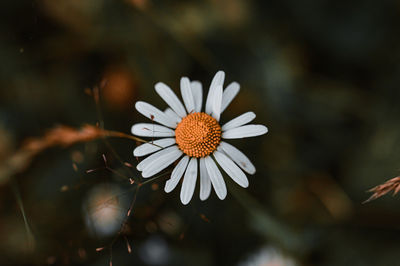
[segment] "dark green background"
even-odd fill
[[[166,241],[170,258],[167,265],[235,265],[265,245],[275,246],[305,265],[398,265],[400,245],[400,199],[388,196],[364,205],[368,189],[398,175],[400,162],[400,34],[400,2],[387,0],[345,1],[296,0],[270,1],[223,0],[191,1],[103,0],[7,1],[0,2],[0,159],[5,162],[29,136],[40,137],[50,128],[59,124],[78,127],[85,123],[94,124],[99,121],[94,100],[84,91],[108,80],[101,93],[101,107],[105,128],[129,133],[132,123],[148,121],[134,110],[134,101],[141,99],[163,108],[167,107],[152,88],[157,81],[164,81],[177,91],[181,75],[202,81],[206,89],[217,70],[225,70],[227,82],[236,81],[241,84],[241,93],[223,114],[223,122],[251,109],[257,114],[256,123],[266,124],[270,131],[266,136],[230,142],[244,151],[257,167],[257,174],[249,177],[250,187],[245,190],[235,186],[223,202],[213,194],[205,203],[198,200],[198,190],[188,207],[179,202],[179,188],[168,195],[163,190],[166,177],[158,179],[159,190],[152,190],[150,185],[141,187],[126,235],[132,246],[132,254],[128,255],[124,238],[119,238],[113,248],[113,265],[148,265],[139,257],[140,249],[147,240],[157,237]],[[106,251],[96,253],[95,248],[106,245],[112,240],[91,237],[84,224],[82,206],[88,190],[103,182],[119,183],[123,189],[131,189],[129,182],[104,169],[87,175],[85,170],[103,166],[101,154],[106,154],[111,168],[130,176],[105,143],[99,140],[66,148],[52,148],[37,156],[27,169],[0,187],[0,264],[56,264],[107,265],[111,255]],[[111,145],[124,161],[137,165],[131,153],[137,143],[124,139],[112,139]],[[172,213],[182,221],[175,234],[167,234],[157,226],[164,213]],[[34,250],[30,251],[16,190],[20,193],[35,242]],[[85,157],[75,172],[72,166],[71,154],[79,150]],[[72,188],[65,192],[59,192],[64,184]],[[129,88],[119,93],[113,92],[122,86]]]

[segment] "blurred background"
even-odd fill
[[[272,0],[268,1],[224,0],[187,1],[111,0],[7,0],[0,3],[0,265],[110,265],[161,265],[399,265],[400,235],[400,198],[387,196],[366,204],[361,203],[370,196],[367,190],[399,174],[400,158],[400,34],[400,2],[387,0],[323,1]],[[88,137],[75,141],[72,137],[86,123],[129,134],[132,123],[148,121],[133,108],[136,100],[148,101],[162,109],[167,107],[152,88],[156,82],[163,81],[177,92],[181,75],[201,81],[206,89],[217,70],[226,71],[226,82],[238,81],[242,91],[221,117],[223,122],[251,109],[257,114],[256,123],[268,125],[270,132],[262,137],[231,141],[252,160],[257,169],[248,189],[230,185],[227,200],[219,201],[213,191],[209,200],[200,202],[197,189],[190,204],[184,207],[179,200],[179,188],[167,195],[163,190],[168,174],[136,189],[140,178],[132,152],[138,143],[129,139]],[[131,202],[135,199],[130,217],[121,228]],[[57,126],[71,127],[54,131]],[[71,140],[69,144],[59,142]]]

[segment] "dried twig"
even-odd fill
[[[380,185],[377,186],[367,191],[369,192],[373,192],[375,194],[373,194],[365,201],[362,203],[367,203],[389,193],[389,192],[393,191],[393,195],[396,195],[400,190],[400,176],[393,178]]]
[[[105,130],[92,125],[87,124],[78,129],[73,128],[66,126],[58,126],[47,131],[43,137],[28,139],[22,147],[4,161],[0,162],[0,185],[8,182],[9,178],[23,171],[28,167],[35,156],[45,150],[52,147],[67,147],[77,143],[91,141],[99,138],[112,137],[125,138],[141,142],[146,142],[145,140],[120,132]]]

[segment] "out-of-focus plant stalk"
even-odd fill
[[[282,246],[283,248],[296,254],[301,255],[306,252],[306,246],[301,236],[283,223],[272,216],[268,212],[260,203],[245,190],[232,183],[232,181],[227,178],[227,184],[230,191],[236,199],[250,215],[251,225],[256,231],[268,239],[276,242]]]
[[[77,143],[95,140],[101,138],[116,137],[129,139],[140,142],[148,142],[141,139],[121,132],[105,130],[92,125],[83,125],[80,129],[76,129],[66,126],[58,126],[47,131],[43,137],[35,138],[27,140],[25,144],[13,154],[8,157],[8,159],[0,163],[0,185],[8,182],[11,177],[25,170],[30,164],[34,157],[48,148],[57,147],[67,147]]]

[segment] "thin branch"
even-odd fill
[[[77,129],[67,126],[61,125],[48,130],[42,137],[28,139],[22,146],[22,147],[4,161],[0,162],[0,185],[8,182],[10,177],[22,172],[27,169],[34,158],[36,156],[47,149],[55,147],[60,147],[65,148],[78,143],[92,141],[100,138],[105,139],[112,137],[121,138],[147,143],[151,143],[140,138],[120,132],[107,130],[91,125],[85,123],[81,128]],[[113,149],[107,140],[106,145],[108,142],[109,148]],[[127,165],[121,161],[125,166]],[[117,153],[117,158],[119,157]]]

